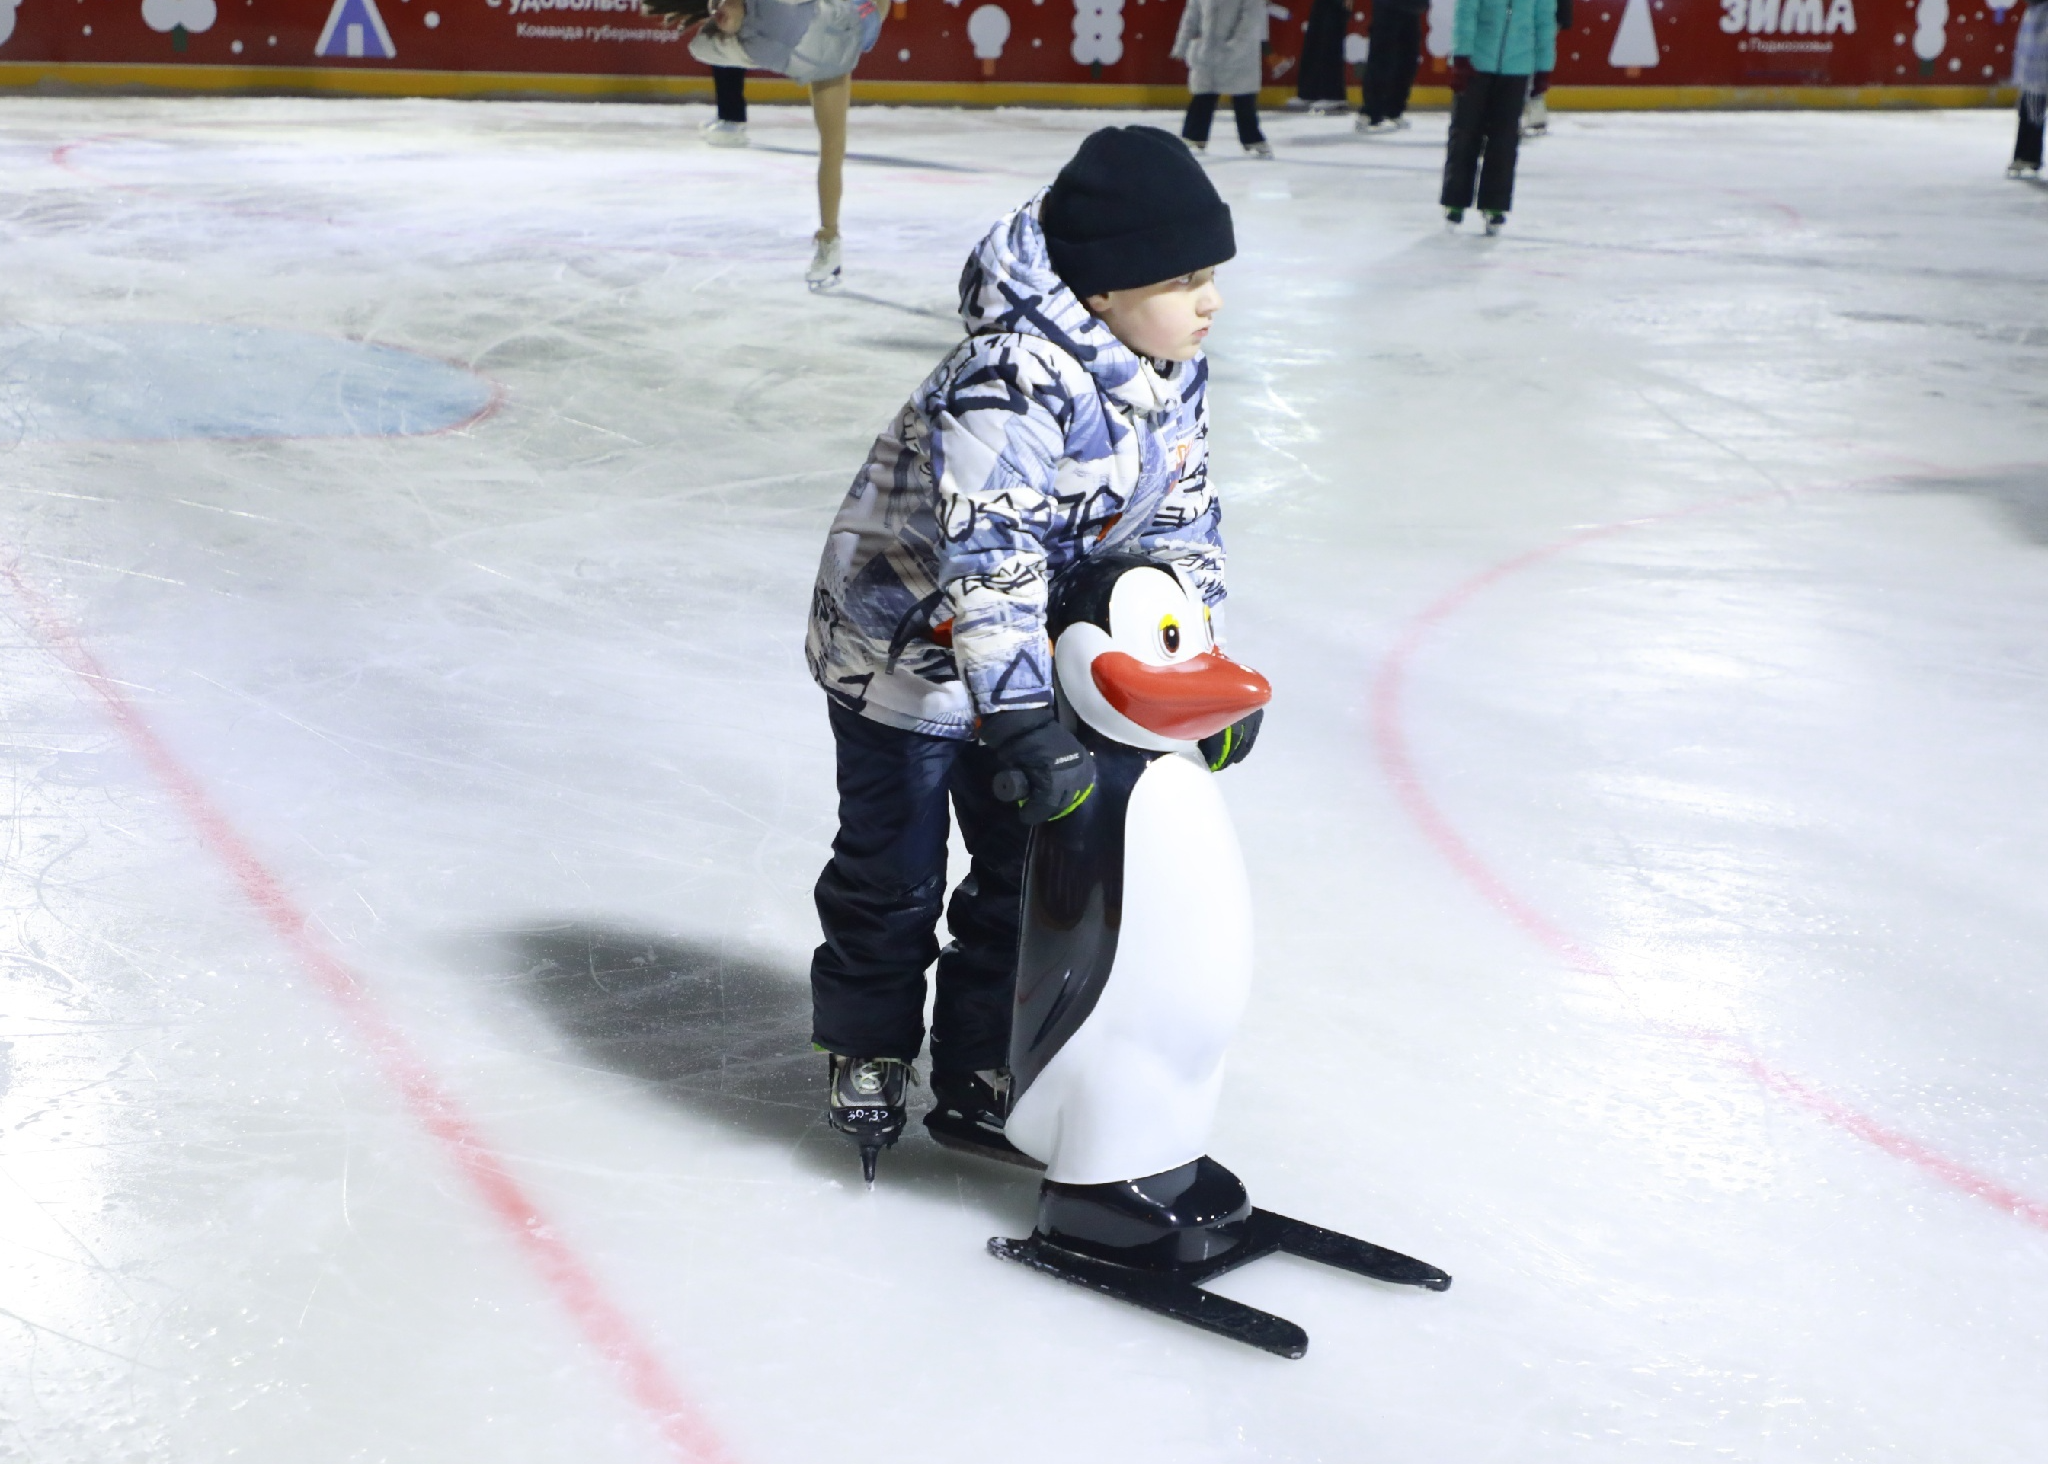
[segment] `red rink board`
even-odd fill
[[[677,34],[640,15],[630,0],[0,0],[0,85],[81,76],[108,67],[147,68],[141,84],[177,84],[178,67],[262,68],[268,78],[222,76],[205,86],[278,85],[277,69],[300,70],[317,89],[410,91],[400,77],[350,77],[371,72],[548,77],[688,78],[705,76]],[[1566,85],[1654,89],[1794,87],[1985,88],[2006,82],[2019,12],[1978,7],[1963,0],[1577,0],[1576,27],[1561,40],[1557,82]],[[1167,55],[1181,7],[1177,0],[911,0],[893,6],[879,43],[858,68],[860,82],[909,84],[867,93],[944,100],[1020,100],[1002,84],[1050,84],[1087,100],[1086,87],[1180,87],[1187,72]],[[1292,90],[1308,0],[1274,0],[1267,83]],[[1450,35],[1450,0],[1437,0],[1421,82],[1439,82]],[[1371,0],[1359,0],[1350,26],[1361,46]]]

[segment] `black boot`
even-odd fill
[[[1252,1207],[1244,1186],[1232,1172],[1205,1155],[1176,1169],[1132,1180],[1092,1185],[1074,1185],[1047,1181],[1041,1186],[1036,1233],[1041,1239],[1071,1251],[1131,1266],[1162,1270],[1214,1260],[1240,1246]]]
[[[1011,1076],[1007,1068],[954,1073],[935,1070],[930,1074],[934,1105],[923,1121],[934,1140],[946,1147],[1034,1169],[1043,1165],[1016,1149],[1003,1133],[1011,1096]]]
[[[827,1116],[832,1127],[854,1139],[859,1146],[865,1182],[873,1184],[877,1157],[882,1148],[895,1144],[907,1121],[905,1098],[908,1084],[916,1080],[910,1063],[892,1058],[851,1058],[829,1053],[829,1090]]]

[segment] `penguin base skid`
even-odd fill
[[[1045,1167],[1042,1162],[1022,1153],[1000,1135],[972,1123],[947,1115],[934,1114],[926,1117],[925,1123],[931,1138],[943,1148],[1035,1171],[1042,1171]]]
[[[1203,1290],[1200,1283],[1277,1252],[1294,1255],[1376,1280],[1443,1292],[1452,1284],[1449,1274],[1415,1258],[1269,1211],[1254,1209],[1244,1221],[1243,1242],[1218,1258],[1167,1268],[1134,1266],[1083,1254],[1035,1234],[1019,1241],[996,1236],[988,1242],[991,1254],[1292,1360],[1305,1356],[1309,1337],[1302,1328],[1284,1318]]]

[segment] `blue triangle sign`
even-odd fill
[[[396,49],[375,0],[335,0],[315,48],[315,56],[342,59],[395,59]]]

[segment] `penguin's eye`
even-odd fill
[[[1179,651],[1182,641],[1182,633],[1178,620],[1170,615],[1162,619],[1159,629],[1160,641],[1166,653],[1170,655],[1175,654]]]

